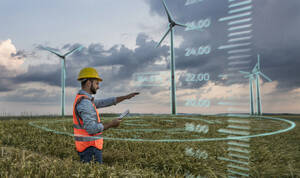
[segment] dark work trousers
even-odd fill
[[[93,159],[94,157],[94,162],[98,162],[98,163],[102,164],[102,150],[100,150],[94,147],[88,147],[87,149],[82,152],[78,152],[79,156],[80,156],[80,160],[85,163],[91,162]]]

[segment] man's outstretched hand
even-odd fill
[[[135,96],[139,94],[139,92],[133,92],[135,93],[131,93],[127,95],[123,96],[117,97],[116,103],[119,103],[123,101],[123,100],[130,99]]]
[[[127,95],[126,94],[126,99],[129,99],[139,94],[139,92],[133,92],[135,93],[131,93]]]

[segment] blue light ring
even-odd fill
[[[133,139],[127,138],[121,139],[123,138],[118,138],[102,137],[102,138],[110,140],[127,141],[134,141],[153,142],[192,142],[211,141],[218,141],[231,140],[247,138],[259,137],[273,135],[283,133],[291,130],[295,128],[296,124],[293,122],[285,119],[279,118],[270,117],[262,116],[250,116],[253,117],[268,119],[272,119],[286,122],[290,124],[291,126],[287,128],[279,130],[272,132],[259,134],[246,136],[241,136],[225,138],[211,138],[191,139],[187,139],[183,140],[175,139],[163,139],[159,140],[147,139]],[[46,131],[53,132],[57,134],[67,135],[70,136],[74,136],[74,134],[71,134],[67,132],[61,132],[50,129],[33,124],[33,122],[29,122],[29,125],[39,128]],[[231,117],[241,117],[241,116],[237,115],[231,115]],[[245,115],[242,116],[242,117],[245,117]],[[56,121],[51,121],[54,122]]]

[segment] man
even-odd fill
[[[95,69],[90,67],[88,68],[83,68],[78,75],[78,79],[81,83],[81,89],[78,93],[75,99],[73,107],[73,117],[74,129],[75,145],[79,155],[82,162],[90,162],[94,156],[95,162],[102,163],[102,156],[103,138],[101,138],[102,132],[110,128],[118,127],[121,121],[120,119],[115,119],[107,123],[102,123],[97,108],[105,107],[115,105],[120,102],[126,99],[129,99],[140,93],[132,93],[124,96],[108,98],[102,100],[94,99],[92,95],[96,94],[96,93],[99,88],[99,84],[102,80]]]

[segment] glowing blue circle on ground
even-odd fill
[[[287,128],[281,129],[276,131],[258,134],[245,136],[224,137],[220,138],[206,138],[186,139],[156,139],[158,140],[152,139],[147,139],[127,138],[118,138],[105,137],[100,137],[98,138],[103,138],[106,140],[126,141],[143,142],[194,142],[213,141],[217,141],[232,140],[250,138],[268,136],[283,133],[291,130],[295,128],[296,124],[293,122],[286,119],[270,117],[262,116],[256,116],[258,118],[268,119],[286,122],[287,123],[291,125]],[[46,131],[52,132],[58,134],[66,135],[70,136],[74,136],[74,134],[67,132],[62,132],[51,129],[34,124],[38,122],[29,122],[29,126],[30,125],[34,127],[39,128]],[[242,118],[249,117],[253,117],[255,116],[246,115],[230,115],[230,117],[235,117]],[[67,121],[65,120],[61,120],[57,121],[52,121],[52,123],[64,121]],[[198,119],[196,118],[190,118],[193,119]],[[173,117],[173,118],[177,119],[174,117]],[[39,123],[41,123],[40,120]],[[181,118],[183,117],[178,117]]]

